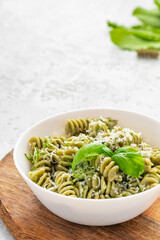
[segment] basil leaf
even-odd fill
[[[154,2],[160,9],[160,0],[154,0]]]
[[[121,27],[123,27],[113,22],[109,21],[107,21],[107,24],[108,26],[114,28]]]
[[[158,9],[150,10],[149,10],[142,8],[139,7],[137,8],[133,11],[133,15],[137,17],[139,20],[145,24],[146,24],[156,27],[160,27],[160,12]]]
[[[110,156],[110,158],[113,154],[113,151],[109,148],[106,146],[102,146],[102,150],[106,153],[103,154]]]
[[[149,31],[139,30],[141,29],[136,29],[130,28],[132,29],[124,28],[127,32],[128,30],[128,33],[133,34],[136,36],[141,38],[144,39],[151,41],[160,41],[160,34]]]
[[[130,32],[124,28],[118,27],[117,28],[113,28],[110,32],[111,39],[113,43],[117,45],[119,47],[123,49],[129,50],[146,49],[160,49],[160,39],[159,41],[155,41],[143,38],[138,36],[138,34],[137,33],[137,37],[134,33]]]
[[[137,178],[144,172],[144,165],[143,158],[140,152],[130,146],[126,146],[118,149],[113,153],[112,150],[103,144],[97,143],[90,143],[80,148],[79,150],[74,157],[72,164],[72,168],[73,172],[76,166],[76,165],[85,160],[85,161],[89,161],[93,159],[95,157],[101,154],[104,154],[111,157],[113,161],[117,164],[122,171],[131,176]]]
[[[110,156],[114,153],[106,146],[102,144],[98,143],[91,143],[86,145],[85,145],[79,149],[75,156],[74,157],[72,164],[72,170],[74,170],[76,165],[82,161],[85,160],[90,160],[94,157],[99,156],[97,155],[104,154]]]
[[[155,33],[160,34],[160,28],[157,28],[152,26],[146,25],[135,25],[131,27],[133,28],[131,29],[143,30],[143,31]]]
[[[160,36],[159,32],[157,32],[151,31],[151,29],[147,31],[146,32],[146,28],[135,27],[134,26],[130,28],[125,27],[120,25],[115,24],[117,23],[109,22],[108,20],[108,26],[114,28],[119,28],[126,31],[126,32],[134,35],[143,39],[146,39],[152,41],[150,40],[156,41],[160,41]]]
[[[136,152],[138,151],[134,148],[130,146],[124,146],[126,147],[122,147],[118,149],[114,152],[114,155],[119,153],[132,152]]]
[[[117,149],[112,157],[112,160],[118,165],[120,169],[128,175],[132,176],[133,177],[138,178],[144,171],[144,163],[143,158],[140,152],[135,149],[134,149],[130,147],[123,147],[125,148],[121,148]]]

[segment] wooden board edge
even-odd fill
[[[16,223],[7,210],[7,209],[1,199],[0,200],[0,217],[3,222],[12,236],[17,240],[37,240],[37,238],[37,236],[32,233],[32,237],[25,232],[23,232],[23,231]],[[41,238],[38,239],[39,240],[41,240]]]
[[[3,222],[10,233],[16,240],[37,240],[37,238],[37,236],[32,233],[32,237],[25,232],[21,229],[12,217],[7,208],[5,205],[5,201],[1,195],[1,192],[0,194],[0,218]],[[13,149],[5,155],[0,161],[0,166],[5,163],[10,156],[11,156],[13,160],[13,153],[14,149]],[[41,238],[38,239],[39,240],[41,240]]]
[[[1,199],[0,200],[0,217],[3,222],[12,235],[15,239],[20,240],[22,239],[19,233],[21,232],[20,228],[18,226],[15,221],[14,221],[4,205]]]

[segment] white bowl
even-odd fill
[[[39,122],[24,132],[19,139],[14,150],[14,162],[19,172],[23,178],[40,201],[51,211],[55,214],[69,221],[86,225],[94,225],[98,226],[115,224],[123,222],[133,218],[145,211],[149,207],[150,207],[160,194],[160,185],[144,192],[122,198],[110,199],[87,199],[75,198],[55,193],[45,189],[39,186],[30,180],[28,176],[30,168],[30,164],[23,154],[28,152],[28,140],[33,136],[61,135],[60,136],[64,134],[64,128],[67,119],[78,118],[97,118],[101,116],[106,117],[110,117],[119,120],[119,126],[131,128],[136,131],[141,132],[145,141],[152,146],[160,146],[160,138],[159,134],[160,130],[160,122],[150,117],[138,113],[115,109],[84,109],[61,114],[50,117]]]

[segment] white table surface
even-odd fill
[[[159,102],[160,104],[160,60],[137,59],[135,52],[122,51],[111,43],[106,25],[107,19],[123,24],[129,25],[139,23],[131,14],[132,10],[138,5],[146,7],[153,7],[152,0],[80,0],[0,0],[0,134],[0,159],[9,151],[13,148],[17,139],[23,131],[37,121],[53,114],[74,109],[88,107],[113,107],[127,109],[151,115],[156,118],[160,119]],[[0,219],[0,240],[8,240],[13,239]]]

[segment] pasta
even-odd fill
[[[67,123],[65,129],[67,135],[78,135],[80,133],[85,133],[88,128],[89,122],[91,122],[87,119],[69,119],[71,120],[67,120]]]
[[[156,186],[160,183],[160,147],[153,148],[144,141],[140,133],[136,133],[131,129],[118,126],[118,121],[110,118],[104,118],[100,117],[99,119],[85,119],[81,118],[68,120],[65,127],[66,135],[65,137],[48,136],[42,137],[32,137],[29,141],[29,154],[25,154],[32,164],[32,168],[29,173],[30,179],[40,186],[56,193],[72,197],[92,199],[104,199],[124,197],[142,192]],[[109,153],[100,152],[97,154],[89,155],[89,157],[78,163],[74,170],[72,164],[79,150],[92,143],[98,143],[108,148],[113,154],[123,147],[130,146],[134,151],[139,152],[143,160],[144,168],[143,173],[136,177],[125,173],[114,159]]]
[[[63,171],[58,171],[60,172],[56,172],[55,179],[55,185],[58,186],[57,191],[60,195],[61,194],[68,196],[76,197],[73,184],[71,180],[71,179],[70,175],[66,173]]]
[[[95,162],[95,166],[96,170],[98,170],[101,174],[102,176],[103,174],[104,178],[108,178],[109,181],[117,180],[118,181],[122,181],[122,180],[121,176],[117,174],[117,173],[119,169],[119,167],[115,165],[114,161],[112,161],[110,157],[107,157],[103,155],[98,156]]]

